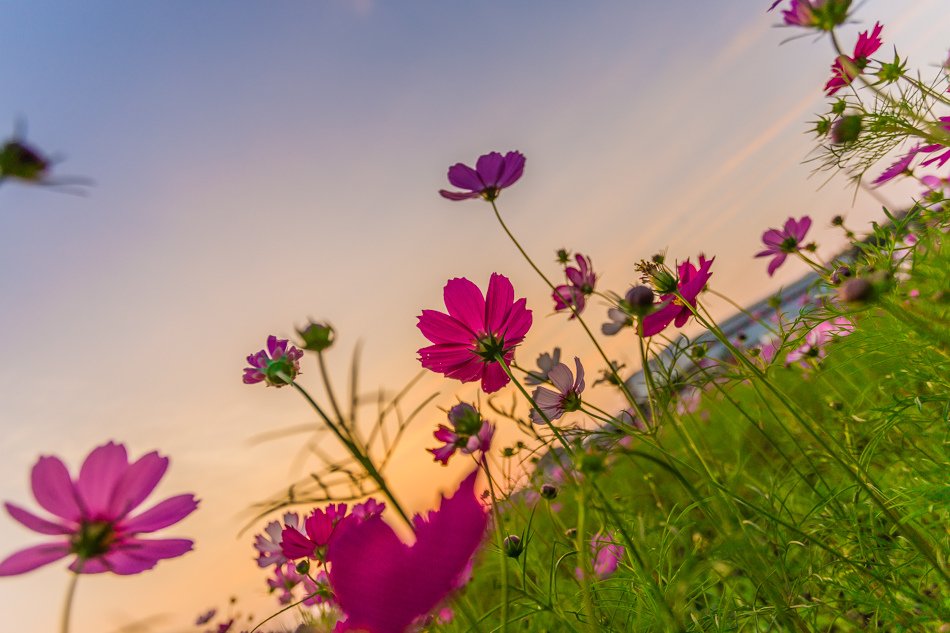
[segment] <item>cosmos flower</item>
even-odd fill
[[[827,344],[840,337],[846,336],[853,332],[855,328],[853,322],[843,316],[821,322],[806,333],[804,345],[788,353],[786,360],[786,366],[798,361],[802,366],[807,367],[809,359],[822,360],[827,354],[826,348]]]
[[[577,263],[577,267],[570,266],[565,269],[565,273],[568,283],[557,286],[552,295],[556,311],[570,310],[573,305],[571,319],[582,313],[586,304],[586,298],[593,293],[597,277],[591,269],[591,259],[578,253],[575,258]]]
[[[299,360],[303,355],[302,351],[289,344],[288,340],[271,335],[267,338],[267,348],[247,357],[247,361],[250,367],[244,369],[243,383],[248,384],[255,384],[263,381],[269,386],[281,387],[292,383],[294,379],[300,372]]]
[[[465,191],[460,192],[444,190],[438,192],[445,198],[456,201],[481,197],[490,202],[497,198],[501,190],[514,184],[523,174],[526,159],[519,151],[510,151],[503,156],[497,152],[491,152],[478,158],[475,169],[461,163],[453,164],[448,170],[448,181],[454,186]]]
[[[303,532],[295,525],[285,525],[281,533],[281,547],[283,555],[289,560],[294,560],[306,558],[323,561],[325,557],[325,549],[337,526],[346,514],[347,505],[341,504],[329,504],[325,509],[321,508],[314,509],[310,516],[304,521]]]
[[[332,593],[328,583],[328,576],[325,570],[319,570],[312,580],[309,575],[298,573],[293,562],[287,562],[274,568],[274,576],[266,581],[270,592],[278,592],[278,600],[281,605],[287,605],[302,598],[295,595],[294,590],[298,587],[303,587],[303,596],[310,596],[302,600],[302,605],[311,606],[330,601]]]
[[[625,555],[625,548],[615,542],[613,534],[609,533],[598,533],[591,538],[590,545],[593,557],[592,564],[593,575],[600,579],[604,579],[612,575],[617,570],[619,563]],[[580,568],[576,568],[575,574],[579,580],[583,580],[584,574]]]
[[[432,310],[424,310],[418,318],[418,328],[433,345],[419,349],[418,354],[423,367],[465,383],[480,380],[482,389],[488,394],[503,388],[510,380],[506,372],[497,360],[501,356],[509,366],[514,357],[514,348],[522,342],[532,323],[532,312],[526,309],[526,299],[514,300],[514,289],[507,277],[493,272],[485,297],[474,283],[464,278],[450,279],[444,289],[444,300],[448,314]]]
[[[32,493],[39,505],[54,516],[53,520],[44,519],[10,502],[4,504],[11,517],[33,531],[55,537],[51,542],[26,548],[0,562],[0,576],[21,574],[71,555],[75,557],[69,568],[74,572],[90,574],[108,572],[124,575],[136,574],[153,568],[159,560],[181,556],[192,549],[193,541],[185,539],[145,539],[138,536],[157,531],[181,521],[197,508],[198,502],[190,493],[169,498],[134,516],[129,516],[151,493],[166,471],[169,459],[152,452],[129,464],[125,445],[110,442],[94,449],[84,460],[77,479],[73,480],[63,462],[55,456],[41,456],[31,471]]]
[[[556,389],[556,391],[543,387],[538,387],[532,397],[538,407],[547,419],[546,421],[536,409],[531,409],[530,418],[536,424],[541,424],[558,419],[565,413],[579,410],[581,403],[580,395],[585,388],[584,375],[584,370],[579,358],[575,357],[576,378],[565,364],[560,363],[550,371],[548,376]]]
[[[756,257],[773,257],[767,268],[770,277],[783,264],[789,254],[798,251],[813,221],[807,215],[796,221],[790,217],[786,222],[782,230],[770,229],[763,234],[762,239],[767,248],[754,256]]]
[[[435,460],[446,464],[451,456],[458,450],[465,454],[471,454],[478,450],[485,454],[490,448],[491,442],[495,429],[494,425],[483,419],[480,414],[471,404],[461,403],[451,408],[447,416],[453,428],[440,424],[434,434],[435,438],[445,444],[443,446],[427,450],[435,456]]]
[[[661,301],[664,305],[641,320],[643,337],[653,336],[661,332],[672,322],[678,328],[683,327],[692,315],[690,307],[682,304],[681,300],[673,292],[661,296]],[[687,260],[679,265],[678,270],[679,278],[677,282],[678,293],[695,309],[698,296],[705,287],[711,276],[710,268],[715,258],[707,260],[704,256],[700,255],[698,269]]]
[[[829,31],[841,24],[847,19],[851,0],[791,0],[789,8],[782,11],[785,24],[790,26],[811,27]],[[777,0],[770,6],[769,11],[773,10],[783,0]]]
[[[476,470],[467,476],[453,496],[442,500],[440,509],[429,513],[427,517],[415,516],[415,542],[411,545],[405,544],[379,515],[359,522],[350,518],[344,519],[329,544],[327,556],[330,567],[329,577],[336,601],[346,616],[346,620],[338,625],[337,631],[367,631],[373,633],[402,633],[418,618],[430,613],[454,590],[463,583],[472,558],[482,541],[488,520],[486,511],[475,494]]]
[[[831,66],[832,76],[826,84],[824,88],[828,96],[835,94],[839,89],[850,84],[855,78],[861,75],[869,62],[869,56],[876,52],[882,45],[881,34],[883,27],[878,21],[869,35],[868,31],[861,32],[855,45],[853,56],[840,55]]]
[[[259,567],[263,568],[273,565],[281,565],[288,561],[281,548],[282,538],[282,532],[285,527],[293,529],[305,536],[304,528],[300,523],[299,514],[288,512],[283,515],[283,522],[273,521],[267,524],[263,534],[256,535],[254,545],[259,554],[257,560]]]

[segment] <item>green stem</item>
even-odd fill
[[[502,632],[508,631],[509,613],[510,608],[509,601],[509,574],[508,557],[504,542],[504,524],[498,508],[498,498],[496,494],[492,476],[487,459],[483,457],[481,461],[481,466],[485,472],[492,498],[492,504],[491,509],[495,524],[495,534],[496,542],[502,560],[501,571],[502,601]]]
[[[77,583],[81,570],[81,561],[80,566],[76,572],[72,572],[67,588],[61,621],[61,633],[68,633],[73,600]]]
[[[587,628],[595,632],[597,621],[590,589],[590,583],[592,578],[586,534],[586,502],[585,485],[578,486],[577,513],[577,523],[575,541],[575,546],[578,552],[579,566],[581,573],[580,583],[583,603],[587,620]]]

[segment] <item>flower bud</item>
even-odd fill
[[[873,296],[874,288],[872,284],[866,279],[862,278],[854,278],[848,280],[838,288],[838,298],[845,303],[862,303],[868,300]]]
[[[320,352],[330,347],[334,343],[335,333],[333,327],[325,323],[319,323],[311,321],[304,329],[297,331],[303,342],[301,346],[305,349],[311,351]]]
[[[847,115],[840,118],[833,124],[831,131],[832,142],[841,145],[850,143],[856,140],[862,131],[863,125],[863,116],[855,114],[853,115]]]
[[[655,295],[652,289],[647,286],[641,285],[632,287],[628,290],[625,296],[625,301],[635,313],[642,314],[647,310],[653,306]]]
[[[552,484],[546,483],[541,486],[540,494],[544,499],[551,500],[555,499],[558,495],[558,491],[557,487]]]
[[[577,538],[576,537],[577,533],[577,529],[575,528],[570,528],[566,530],[564,534],[566,538],[571,539]]]
[[[831,276],[831,282],[836,285],[840,283],[843,280],[851,277],[853,273],[850,267],[845,265],[843,265],[836,268],[833,272]]]
[[[569,260],[570,256],[570,252],[565,248],[561,248],[556,251],[556,261],[560,264],[567,264]]]
[[[831,225],[836,227],[843,226],[844,222],[844,219],[842,215],[835,215],[831,220]]]
[[[520,537],[516,535],[509,535],[504,540],[504,547],[506,555],[511,558],[518,558],[523,551],[524,547]]]
[[[301,574],[307,574],[310,569],[310,563],[308,559],[303,559],[296,564],[296,571]]]

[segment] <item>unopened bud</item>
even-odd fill
[[[653,306],[655,295],[652,289],[647,286],[641,285],[632,287],[628,290],[625,296],[625,302],[630,306],[633,311],[640,313]]]
[[[874,289],[873,285],[867,279],[861,278],[854,278],[848,280],[838,288],[838,298],[842,301],[848,303],[861,303],[867,301],[872,297]]]
[[[509,535],[504,540],[505,554],[511,558],[518,558],[523,551],[524,547],[520,537],[516,535]]]
[[[541,486],[540,495],[547,500],[551,500],[556,498],[558,494],[558,490],[556,486],[546,483]]]
[[[311,322],[303,329],[297,331],[303,342],[301,346],[305,349],[311,351],[320,352],[330,347],[334,343],[335,333],[333,327],[325,323]]]
[[[307,574],[310,569],[310,563],[308,559],[303,559],[297,563],[295,567],[297,572],[301,574]]]
[[[841,117],[832,125],[831,132],[832,141],[836,144],[847,144],[855,141],[859,136],[863,127],[863,116],[854,114]]]

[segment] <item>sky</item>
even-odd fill
[[[763,230],[807,213],[817,219],[813,237],[830,256],[843,242],[827,223],[838,212],[857,230],[908,191],[897,186],[870,194],[811,171],[809,124],[825,107],[821,90],[833,56],[827,43],[780,28],[764,1],[461,2],[350,0],[125,3],[93,0],[81,3],[3,2],[0,123],[26,120],[28,140],[60,158],[54,173],[94,179],[85,197],[5,183],[0,189],[0,344],[8,363],[0,364],[1,498],[32,508],[28,472],[39,454],[59,454],[75,472],[88,450],[110,439],[125,442],[134,457],[157,448],[173,462],[152,500],[191,491],[203,499],[199,511],[162,535],[195,538],[195,552],[136,577],[83,577],[78,587],[73,633],[133,631],[135,622],[148,622],[156,632],[186,630],[196,614],[235,595],[257,615],[274,609],[244,527],[250,507],[317,466],[301,457],[307,435],[254,443],[261,434],[314,421],[294,392],[241,384],[245,356],[262,348],[268,333],[288,337],[310,317],[334,323],[339,340],[329,355],[333,382],[344,387],[352,348],[362,343],[364,390],[397,390],[420,371],[415,352],[426,343],[414,326],[421,309],[441,309],[445,280],[464,275],[484,287],[492,271],[506,274],[534,311],[535,324],[518,356],[525,365],[556,344],[595,368],[593,348],[562,315],[552,315],[551,298],[479,200],[453,204],[438,197],[448,166],[491,150],[520,150],[528,157],[524,178],[498,199],[502,214],[529,253],[555,277],[554,251],[561,246],[591,255],[602,288],[623,292],[635,278],[634,263],[664,249],[670,259],[716,255],[712,286],[742,304],[762,298],[805,272],[789,264],[770,279],[756,253]],[[463,476],[464,464],[441,468],[424,451],[445,408],[477,391],[426,374],[409,399],[439,395],[404,438],[390,473],[400,498],[414,511],[429,508]],[[925,73],[946,58],[950,17],[940,0],[901,2],[867,0],[843,33],[846,43],[880,18],[888,55],[893,44]],[[0,579],[0,607],[10,630],[54,630],[67,579],[58,563],[21,577]],[[0,518],[0,556],[41,540],[4,516]],[[633,366],[633,343],[609,340],[609,353]],[[318,393],[317,370],[311,363],[300,380]],[[589,319],[596,328],[607,308],[594,304]]]

